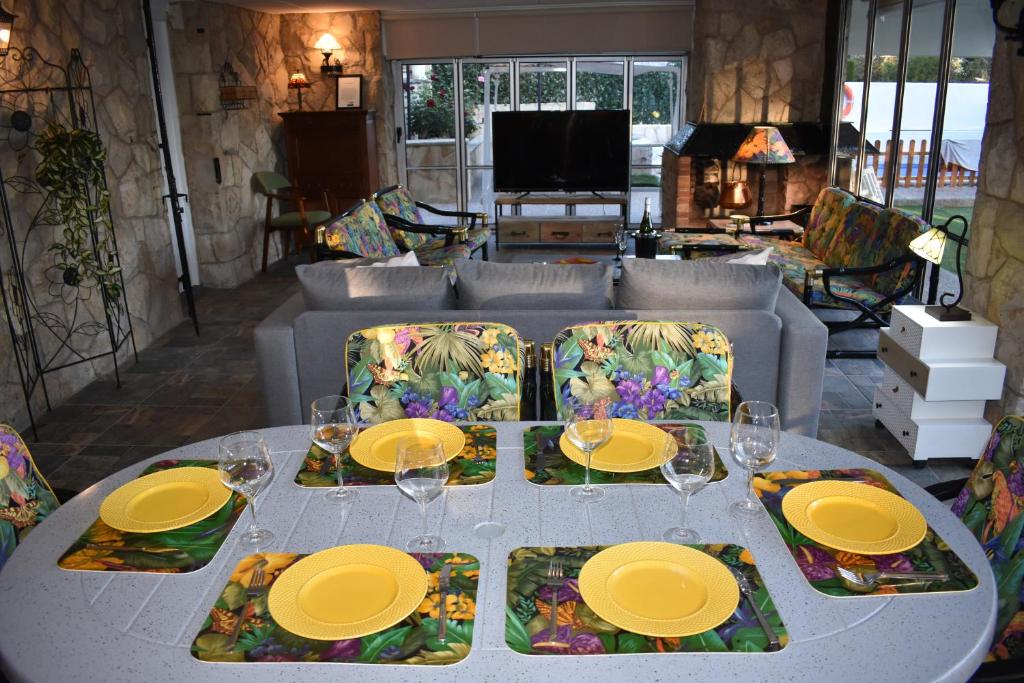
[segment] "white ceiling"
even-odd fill
[[[461,10],[530,9],[596,6],[619,6],[635,4],[651,5],[666,4],[676,5],[691,4],[692,0],[661,0],[634,2],[619,0],[416,0],[214,0],[214,1],[269,13],[313,13],[352,10],[378,10],[388,12],[423,12]]]

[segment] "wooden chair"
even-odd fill
[[[267,197],[266,214],[264,229],[263,251],[261,271],[266,273],[270,236],[273,231],[283,231],[283,253],[287,257],[291,233],[301,230],[301,237],[296,236],[296,254],[301,251],[303,243],[313,245],[311,227],[326,222],[331,216],[330,211],[307,211],[304,204],[306,199],[297,188],[293,187],[286,177],[271,171],[254,172],[253,181],[259,192]],[[273,203],[275,199],[291,202],[297,210],[283,213],[273,217]],[[315,260],[315,248],[310,248],[310,261]]]

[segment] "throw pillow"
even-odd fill
[[[459,308],[466,310],[524,309],[529,310],[591,310],[612,308],[612,267],[602,264],[569,265],[533,263],[499,263],[461,259],[456,262]]]
[[[620,309],[642,310],[673,309],[763,310],[774,311],[782,279],[780,270],[773,263],[764,267],[702,259],[694,261],[674,261],[647,259],[624,259],[616,305]]]
[[[386,260],[366,265],[361,265],[357,267],[416,267],[421,266],[415,252],[409,251],[401,256],[393,257]]]
[[[761,265],[768,265],[769,258],[775,247],[769,247],[756,252],[752,252],[739,257],[729,259],[728,262],[734,264]]]
[[[369,267],[348,267],[341,263],[323,262],[317,264],[296,266],[296,270],[307,309],[312,310],[441,310],[455,309],[454,292],[443,269],[431,267],[377,268]]]

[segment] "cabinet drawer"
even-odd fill
[[[886,367],[881,381],[876,389],[875,408],[879,407],[878,392],[885,396],[892,405],[904,415],[914,419],[961,418],[981,418],[984,412],[985,400],[927,401],[890,368]]]
[[[889,328],[883,328],[879,334],[878,357],[927,401],[972,401],[997,399],[1001,396],[1006,367],[1002,364],[991,359],[935,360],[923,361],[916,358],[892,340],[888,333]]]
[[[916,447],[917,431],[917,425],[911,418],[900,411],[883,393],[880,386],[876,390],[873,414],[909,453],[913,458]]]
[[[993,355],[998,328],[982,318],[976,317],[970,321],[941,322],[927,313],[924,306],[894,306],[888,331],[893,340],[913,355],[926,361],[937,359],[958,359],[989,358]]]
[[[913,419],[901,413],[878,388],[876,392],[876,400],[873,414],[907,450],[913,460],[925,460],[935,458],[978,458],[985,446],[991,431],[991,425],[982,418],[952,419]]]
[[[883,328],[879,335],[878,358],[890,368],[917,392],[923,395],[927,394],[929,366],[915,357],[887,335],[888,328]]]
[[[535,222],[512,222],[500,221],[498,228],[498,237],[501,242],[511,243],[524,242],[536,242],[540,241],[540,226]]]
[[[621,224],[614,222],[591,222],[581,224],[581,241],[588,243],[614,243],[616,234]]]
[[[540,223],[540,231],[541,241],[547,243],[577,243],[581,241],[582,230],[580,224],[552,222]]]

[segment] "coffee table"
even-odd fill
[[[751,232],[758,235],[776,236],[791,239],[802,237],[805,228],[790,220],[777,220],[767,225],[757,225],[752,228],[745,228],[742,233]],[[710,218],[708,222],[708,228],[716,231],[723,231],[729,233],[735,233],[735,226],[731,218]]]
[[[750,250],[751,246],[731,235],[723,232],[706,233],[686,233],[664,233],[661,238],[659,246],[661,252],[681,255],[684,260],[709,256],[723,255]]]

